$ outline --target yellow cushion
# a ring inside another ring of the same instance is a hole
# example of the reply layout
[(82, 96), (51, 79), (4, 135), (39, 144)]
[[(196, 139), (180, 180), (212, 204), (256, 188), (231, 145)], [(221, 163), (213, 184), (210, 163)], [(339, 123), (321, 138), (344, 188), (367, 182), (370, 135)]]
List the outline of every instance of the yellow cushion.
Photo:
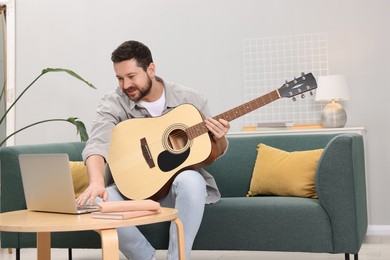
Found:
[(86, 189), (89, 184), (87, 169), (83, 161), (72, 161), (70, 163), (69, 161), (73, 182), (76, 198)]
[(258, 152), (248, 194), (247, 196), (264, 195), (294, 196), (299, 197), (318, 198), (315, 189), (315, 173), (318, 162), (323, 150), (323, 149), (304, 151), (300, 151), (288, 152), (268, 146), (264, 144), (258, 144)]

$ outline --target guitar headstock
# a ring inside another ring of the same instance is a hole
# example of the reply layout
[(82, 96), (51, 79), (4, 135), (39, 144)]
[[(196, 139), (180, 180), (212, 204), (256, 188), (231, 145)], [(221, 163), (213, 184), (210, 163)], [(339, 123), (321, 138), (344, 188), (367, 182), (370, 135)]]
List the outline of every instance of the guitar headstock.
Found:
[(279, 92), (280, 97), (287, 97), (289, 98), (310, 91), (317, 88), (317, 84), (315, 79), (311, 72), (307, 74), (302, 73), (302, 76), (291, 81), (286, 83), (278, 89), (278, 94)]

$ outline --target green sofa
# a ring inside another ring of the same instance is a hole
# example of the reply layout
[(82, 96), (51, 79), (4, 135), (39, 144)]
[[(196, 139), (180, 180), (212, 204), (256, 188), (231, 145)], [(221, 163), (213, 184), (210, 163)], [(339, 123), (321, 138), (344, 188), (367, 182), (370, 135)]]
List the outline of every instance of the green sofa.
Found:
[[(227, 154), (206, 168), (214, 175), (223, 197), (218, 203), (206, 205), (203, 221), (193, 247), (194, 250), (246, 250), (269, 251), (304, 252), (342, 254), (348, 259), (351, 253), (357, 258), (367, 230), (367, 215), (364, 148), (362, 136), (354, 133), (338, 134), (324, 134), (257, 136), (229, 136), (229, 148)], [(317, 167), (315, 179), (318, 199), (301, 198), (297, 197), (265, 196), (246, 197), (257, 153), (256, 147), (260, 142), (287, 151), (298, 151), (325, 148)], [(72, 161), (81, 160), (81, 153), (85, 143), (79, 142), (67, 143), (28, 145), (2, 148), (0, 152), (1, 168), (1, 212), (24, 209), (26, 208), (17, 155), (24, 153), (68, 153)], [(52, 248), (100, 248), (100, 241), (97, 233), (90, 231), (88, 232), (76, 232), (56, 233), (52, 234)], [(36, 246), (35, 235), (30, 233), (13, 233), (1, 232), (1, 247), (22, 249)], [(168, 244), (168, 223), (141, 226), (140, 229), (157, 249), (166, 249)]]

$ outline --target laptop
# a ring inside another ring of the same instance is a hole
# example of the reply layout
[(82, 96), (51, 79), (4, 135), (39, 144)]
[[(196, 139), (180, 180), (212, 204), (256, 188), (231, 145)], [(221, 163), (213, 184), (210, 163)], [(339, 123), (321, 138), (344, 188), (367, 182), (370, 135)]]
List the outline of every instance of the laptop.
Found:
[(81, 206), (78, 207), (75, 202), (75, 196), (71, 172), (70, 173), (69, 158), (67, 154), (19, 154), (19, 161), (27, 208), (28, 210), (50, 212), (77, 214), (87, 213), (99, 210), (97, 205), (92, 206), (88, 205)]

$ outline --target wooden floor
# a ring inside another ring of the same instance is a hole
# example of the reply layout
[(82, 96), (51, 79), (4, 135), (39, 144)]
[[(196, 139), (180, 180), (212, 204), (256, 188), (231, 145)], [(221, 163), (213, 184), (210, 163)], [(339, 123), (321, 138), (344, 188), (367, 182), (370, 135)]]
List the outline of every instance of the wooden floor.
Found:
[[(237, 251), (193, 251), (192, 253), (191, 260), (234, 260), (238, 259), (253, 260), (287, 260), (314, 260), (344, 260), (344, 254), (325, 254), (303, 253), (270, 252), (259, 252)], [(369, 236), (366, 239), (359, 253), (359, 260), (390, 260), (390, 236)], [(73, 252), (73, 260), (96, 260), (101, 259), (101, 250), (79, 249), (75, 249)], [(67, 249), (52, 249), (52, 260), (67, 260)], [(36, 249), (21, 249), (21, 259), (24, 260), (36, 259)], [(15, 249), (10, 255), (6, 249), (0, 251), (0, 260), (15, 259)], [(166, 259), (166, 251), (157, 251), (157, 259), (160, 260)], [(126, 258), (121, 256), (121, 260)]]

